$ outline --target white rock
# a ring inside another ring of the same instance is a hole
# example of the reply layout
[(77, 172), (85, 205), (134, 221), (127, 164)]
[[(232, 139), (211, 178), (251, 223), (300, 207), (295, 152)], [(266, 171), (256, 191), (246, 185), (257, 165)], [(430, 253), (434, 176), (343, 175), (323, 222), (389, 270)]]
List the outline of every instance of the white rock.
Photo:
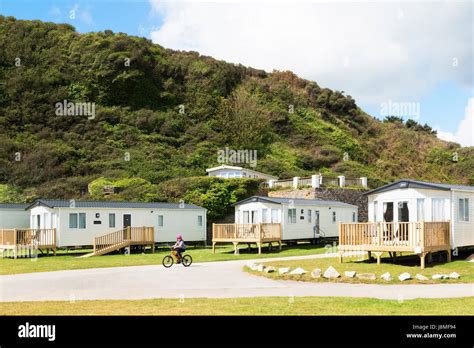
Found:
[(253, 271), (256, 271), (258, 266), (258, 264), (252, 263), (248, 263), (247, 266), (249, 268)]
[(264, 271), (265, 267), (264, 265), (260, 264), (259, 266), (258, 264), (257, 271), (261, 272)]
[(415, 278), (418, 280), (422, 281), (426, 281), (430, 279), (425, 276), (421, 274), (416, 274)]
[(452, 279), (458, 279), (460, 278), (460, 274), (459, 274), (456, 272), (451, 272), (453, 273), (449, 274), (449, 278)]
[(339, 278), (340, 276), (340, 275), (334, 267), (331, 266), (324, 272), (323, 277), (326, 278), (332, 279), (336, 278)]
[(302, 275), (306, 273), (307, 273), (307, 271), (299, 267), (290, 272), (291, 275)]
[(403, 273), (398, 277), (400, 281), (405, 281), (411, 279), (411, 275), (409, 273), (405, 272)]
[(275, 272), (275, 267), (271, 266), (267, 267), (264, 269), (265, 274), (266, 273), (271, 273)]
[(444, 274), (436, 274), (432, 276), (432, 279), (437, 280), (441, 279), (445, 279), (449, 278), (449, 276)]
[(350, 278), (354, 278), (356, 276), (356, 272), (354, 271), (345, 271), (344, 274), (345, 277)]
[(368, 280), (374, 280), (376, 279), (376, 275), (372, 273), (360, 273), (355, 276), (359, 279)]
[(284, 274), (289, 273), (290, 269), (289, 267), (285, 267), (283, 268), (279, 268), (278, 270), (279, 274)]
[(388, 272), (385, 273), (381, 275), (381, 279), (386, 280), (384, 281), (388, 281), (392, 280), (391, 274)]
[(311, 277), (314, 278), (319, 278), (321, 277), (321, 273), (322, 273), (321, 269), (317, 268), (318, 269), (314, 269), (311, 273)]

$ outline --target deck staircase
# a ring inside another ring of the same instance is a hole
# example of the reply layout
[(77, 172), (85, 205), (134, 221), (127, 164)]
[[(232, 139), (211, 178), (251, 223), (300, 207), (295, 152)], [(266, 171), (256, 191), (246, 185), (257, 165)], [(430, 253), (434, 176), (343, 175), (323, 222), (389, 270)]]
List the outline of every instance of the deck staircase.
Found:
[(94, 251), (90, 253), (80, 256), (81, 258), (104, 255), (105, 254), (135, 245), (151, 246), (153, 253), (154, 251), (154, 227), (127, 227), (120, 230), (100, 236), (94, 238)]

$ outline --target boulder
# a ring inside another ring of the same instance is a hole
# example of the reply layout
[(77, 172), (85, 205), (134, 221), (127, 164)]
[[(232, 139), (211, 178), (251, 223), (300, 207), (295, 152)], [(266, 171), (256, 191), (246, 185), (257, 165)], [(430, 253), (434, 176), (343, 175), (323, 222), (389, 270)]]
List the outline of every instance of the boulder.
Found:
[(261, 272), (264, 271), (265, 267), (263, 264), (261, 264), (257, 266), (257, 271)]
[(385, 273), (381, 275), (381, 279), (386, 280), (384, 281), (388, 281), (392, 280), (391, 274), (388, 272)]
[(285, 267), (283, 268), (279, 268), (278, 270), (279, 274), (285, 274), (289, 273), (290, 269), (289, 267)]
[(307, 271), (299, 267), (290, 272), (291, 275), (302, 275), (306, 273), (307, 273)]
[(458, 279), (460, 278), (460, 274), (459, 274), (456, 272), (451, 272), (453, 273), (449, 274), (449, 278), (452, 279)]
[(354, 271), (345, 271), (344, 274), (345, 277), (350, 278), (354, 278), (356, 276), (356, 272)]
[(325, 278), (332, 279), (339, 278), (340, 276), (340, 275), (334, 267), (331, 266), (324, 272), (323, 277)]
[(415, 278), (418, 280), (422, 281), (426, 281), (430, 279), (425, 276), (421, 274), (416, 274)]
[(411, 275), (409, 273), (405, 272), (403, 273), (398, 277), (400, 281), (405, 281), (411, 279)]
[(444, 274), (434, 274), (432, 277), (433, 281), (434, 280), (446, 279), (450, 277), (449, 276)]
[(366, 280), (374, 280), (376, 279), (376, 275), (372, 273), (360, 273), (355, 276), (359, 279)]
[(319, 278), (321, 277), (321, 273), (322, 273), (321, 269), (317, 268), (318, 269), (314, 269), (311, 273), (311, 277), (314, 278)]
[(275, 272), (275, 267), (271, 266), (267, 267), (264, 269), (265, 274), (266, 273), (271, 273)]

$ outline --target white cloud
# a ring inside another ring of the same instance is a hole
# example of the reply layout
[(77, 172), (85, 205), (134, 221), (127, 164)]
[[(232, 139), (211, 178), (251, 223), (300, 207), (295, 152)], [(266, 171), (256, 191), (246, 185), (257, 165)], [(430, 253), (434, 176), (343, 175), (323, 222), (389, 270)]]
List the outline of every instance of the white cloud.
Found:
[(458, 128), (456, 133), (444, 132), (438, 130), (438, 137), (444, 140), (457, 142), (463, 146), (474, 146), (474, 98), (470, 98), (466, 107), (465, 112), (464, 119), (459, 123)]
[[(389, 99), (407, 102), (419, 102), (422, 95), (440, 81), (453, 80), (468, 88), (472, 87), (473, 78), (472, 63), (474, 59), (472, 49), (472, 2), (406, 3), (347, 2), (289, 1), (272, 2), (268, 1), (212, 2), (191, 0), (183, 1), (170, 1), (150, 0), (152, 12), (161, 16), (164, 24), (158, 29), (149, 33), (153, 41), (168, 48), (197, 51), (205, 55), (270, 71), (274, 69), (293, 71), (302, 77), (316, 81), (320, 86), (341, 90), (351, 95), (360, 103), (366, 103), (379, 107), (380, 103)], [(455, 59), (459, 65), (453, 67)]]

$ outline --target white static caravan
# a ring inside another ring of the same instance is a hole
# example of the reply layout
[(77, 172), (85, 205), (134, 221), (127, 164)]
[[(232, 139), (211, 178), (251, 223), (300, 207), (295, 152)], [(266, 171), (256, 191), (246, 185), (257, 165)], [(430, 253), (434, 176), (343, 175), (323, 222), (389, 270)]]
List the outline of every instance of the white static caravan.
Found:
[(409, 222), (424, 221), (428, 222), (451, 221), (451, 247), (454, 248), (474, 245), (474, 186), (442, 184), (403, 179), (368, 192), (368, 210), (369, 222)]
[(0, 229), (14, 229), (16, 228), (20, 229), (25, 228), (29, 228), (30, 222), (30, 214), (26, 209), (29, 204), (20, 204), (0, 203)]
[(338, 237), (338, 222), (357, 222), (358, 214), (358, 206), (336, 201), (282, 198), (273, 197), (253, 196), (235, 204), (235, 224), (262, 223), (280, 223), (282, 228), (282, 240), (314, 239), (322, 237), (331, 238)]
[(58, 247), (88, 246), (93, 244), (93, 238), (120, 230), (127, 227), (154, 227), (155, 235), (155, 242), (175, 242), (177, 234), (182, 234), (185, 241), (206, 241), (206, 209), (192, 204), (165, 203), (159, 202), (123, 202), (89, 201), (49, 200), (37, 200), (28, 207), (30, 214), (30, 228), (40, 228), (45, 229), (56, 228), (57, 234), (56, 238)]

